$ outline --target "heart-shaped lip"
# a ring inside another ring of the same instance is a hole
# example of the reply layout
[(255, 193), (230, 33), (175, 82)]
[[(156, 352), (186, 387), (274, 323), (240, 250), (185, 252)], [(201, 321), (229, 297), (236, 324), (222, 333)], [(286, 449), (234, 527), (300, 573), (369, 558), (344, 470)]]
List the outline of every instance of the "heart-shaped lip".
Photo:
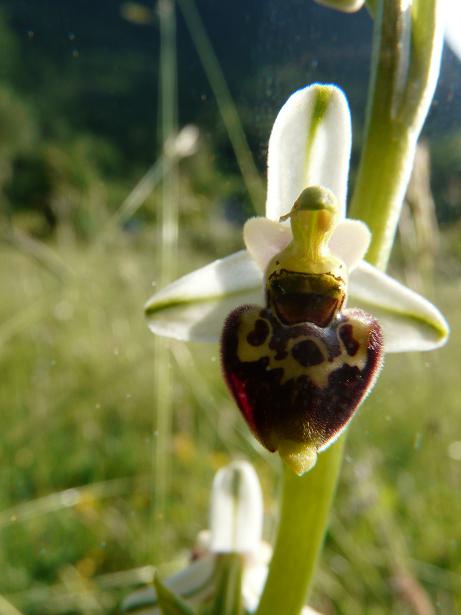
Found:
[(226, 321), (222, 337), (222, 364), (226, 382), (245, 419), (256, 437), (270, 451), (278, 451), (296, 473), (302, 474), (315, 463), (316, 454), (333, 442), (347, 425), (362, 400), (373, 385), (382, 362), (383, 349), (381, 329), (377, 320), (367, 313), (357, 309), (345, 310), (325, 328), (306, 322), (286, 327), (270, 309), (254, 305), (244, 305), (231, 312)]

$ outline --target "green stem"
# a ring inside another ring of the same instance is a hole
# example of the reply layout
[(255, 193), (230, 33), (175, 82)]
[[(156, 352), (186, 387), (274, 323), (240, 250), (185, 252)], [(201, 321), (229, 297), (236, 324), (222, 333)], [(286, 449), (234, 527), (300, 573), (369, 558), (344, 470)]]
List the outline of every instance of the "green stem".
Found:
[[(357, 181), (351, 207), (351, 215), (363, 220), (369, 225), (373, 238), (367, 257), (370, 262), (384, 269), (388, 260), (413, 159), (416, 142), (431, 101), (438, 74), (442, 44), (442, 29), (439, 0), (413, 0), (405, 12), (401, 0), (376, 0), (373, 4), (375, 15), (372, 75), (368, 99), (366, 132)], [(307, 596), (326, 531), (329, 512), (340, 470), (345, 438), (341, 436), (340, 440), (319, 456), (316, 466), (301, 478), (294, 476), (289, 469), (284, 468), (280, 518), (276, 542), (267, 580), (256, 615), (270, 615), (277, 613), (296, 615), (300, 612)]]
[(271, 615), (275, 613), (296, 614), (300, 612), (305, 602), (309, 587), (324, 540), (329, 512), (334, 494), (343, 454), (345, 438), (341, 437), (338, 441), (318, 456), (317, 465), (302, 477), (297, 477), (284, 463), (283, 470), (283, 489), (278, 533), (267, 581), (256, 615)]
[[(169, 452), (172, 430), (172, 407), (173, 385), (170, 364), (171, 355), (169, 341), (159, 338), (155, 340), (155, 361), (153, 378), (154, 392), (154, 414), (153, 461), (155, 483), (153, 487), (152, 515), (153, 529), (151, 534), (154, 549), (161, 550), (166, 547), (165, 535), (161, 521), (164, 517), (170, 477), (170, 457)], [(175, 0), (158, 0), (157, 5), (160, 27), (160, 47), (159, 66), (160, 72), (159, 123), (162, 153), (165, 157), (166, 143), (177, 135), (177, 72), (176, 49), (176, 13)], [(163, 176), (159, 217), (158, 257), (159, 263), (159, 285), (164, 286), (175, 277), (177, 260), (178, 232), (178, 178), (177, 159), (169, 158), (167, 171)], [(153, 558), (158, 560), (158, 553), (153, 553)]]
[(375, 24), (373, 42), (373, 60), (367, 111), (366, 130), (355, 188), (350, 207), (350, 216), (361, 219), (369, 226), (373, 238), (366, 260), (385, 270), (391, 250), (414, 158), (416, 144), (431, 101), (438, 77), (443, 38), (440, 0), (413, 0), (405, 11), (400, 0), (376, 0), (375, 5)]

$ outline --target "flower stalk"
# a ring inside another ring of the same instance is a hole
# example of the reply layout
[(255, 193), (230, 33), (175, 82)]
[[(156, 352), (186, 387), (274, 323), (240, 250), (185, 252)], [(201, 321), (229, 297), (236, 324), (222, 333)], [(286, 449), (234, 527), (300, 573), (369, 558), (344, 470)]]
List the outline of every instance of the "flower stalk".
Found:
[(343, 437), (320, 455), (314, 468), (302, 477), (297, 476), (283, 463), (283, 482), (280, 513), (279, 528), (267, 581), (257, 610), (255, 615), (271, 615), (275, 613), (299, 614), (306, 600), (311, 578), (314, 573), (325, 535), (325, 524), (333, 498), (341, 464), (345, 439)]

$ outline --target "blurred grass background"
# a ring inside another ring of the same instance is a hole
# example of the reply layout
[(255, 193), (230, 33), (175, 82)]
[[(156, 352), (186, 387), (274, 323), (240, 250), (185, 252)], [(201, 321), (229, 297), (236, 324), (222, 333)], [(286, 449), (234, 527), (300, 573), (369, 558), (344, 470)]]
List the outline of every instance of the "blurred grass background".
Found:
[[(36, 65), (29, 46), (40, 36), (40, 20), (33, 26), (33, 2), (6, 3), (0, 27), (3, 49), (0, 66), (0, 284), (0, 404), (2, 424), (0, 454), (0, 614), (17, 615), (116, 613), (121, 597), (151, 577), (153, 564), (166, 574), (185, 560), (199, 530), (207, 525), (209, 487), (215, 470), (233, 458), (246, 457), (256, 465), (266, 497), (266, 537), (272, 538), (276, 519), (277, 459), (263, 452), (252, 440), (221, 382), (218, 347), (171, 343), (162, 355), (143, 318), (143, 303), (163, 279), (159, 237), (170, 198), (159, 180), (151, 183), (134, 215), (121, 215), (134, 188), (155, 160), (153, 141), (167, 137), (142, 126), (146, 119), (136, 113), (140, 88), (133, 87), (133, 106), (128, 104), (125, 135), (106, 104), (126, 77), (115, 49), (80, 44), (81, 32), (65, 31), (73, 62), (86, 55), (85, 69), (63, 70), (56, 43), (36, 48)], [(388, 356), (381, 379), (349, 430), (347, 455), (313, 602), (324, 614), (461, 614), (461, 436), (459, 380), (460, 302), (461, 132), (456, 118), (439, 111), (457, 107), (449, 98), (454, 58), (448, 58), (435, 111), (437, 129), (427, 131), (437, 215), (412, 196), (392, 265), (395, 274), (426, 293), (446, 314), (454, 330), (448, 347), (429, 354)], [(325, 54), (298, 56), (294, 44), (306, 45), (307, 38), (290, 42), (292, 56), (263, 64), (268, 42), (249, 66), (229, 65), (224, 73), (193, 16), (178, 27), (190, 24), (211, 85), (205, 96), (218, 102), (199, 111), (178, 100), (179, 125), (192, 118), (201, 127), (198, 152), (175, 167), (179, 232), (176, 269), (181, 274), (241, 247), (240, 223), (253, 211), (251, 195), (257, 193), (255, 173), (263, 177), (264, 147), (280, 98), (308, 80), (329, 78), (330, 65), (338, 71), (338, 55), (327, 54), (339, 39), (322, 44)], [(159, 432), (155, 367), (160, 355), (170, 367), (171, 426)], [(134, 28), (157, 22), (150, 4), (116, 3), (116, 17)], [(96, 81), (104, 56), (117, 65), (117, 72), (105, 74), (94, 105), (83, 106), (88, 92), (80, 90), (85, 72)], [(259, 42), (282, 8), (274, 0), (265, 15), (245, 9), (245, 22), (257, 29)], [(208, 2), (197, 3), (216, 42), (225, 19), (214, 15)], [(126, 44), (136, 55), (122, 57), (131, 66), (150, 62), (136, 46), (136, 28)], [(354, 74), (350, 84), (352, 103), (359, 107), (367, 76)], [(326, 31), (337, 23), (337, 16), (316, 6), (313, 15)], [(284, 23), (288, 33), (299, 27), (304, 4), (293, 2), (293, 16)], [(256, 163), (243, 183), (240, 173), (249, 153), (242, 135), (247, 135)], [(158, 451), (162, 449), (165, 475), (159, 506)], [(31, 67), (44, 78), (33, 90), (27, 80)], [(80, 100), (88, 119), (72, 124)], [(275, 94), (267, 84), (270, 71), (278, 75)], [(150, 88), (159, 83), (157, 75), (142, 76)], [(147, 100), (144, 113), (150, 118), (162, 109), (151, 109)], [(180, 77), (186, 65), (178, 45)], [(248, 79), (255, 65), (262, 81)], [(265, 96), (272, 102), (270, 111), (260, 108)], [(99, 132), (97, 116), (108, 110)], [(89, 20), (82, 9), (79, 27)], [(278, 49), (285, 39), (277, 29)], [(266, 83), (263, 96), (256, 85)], [(312, 61), (323, 62), (323, 73)]]
[[(134, 238), (120, 232), (103, 252), (66, 247), (58, 253), (64, 267), (60, 277), (19, 248), (2, 246), (0, 263), (3, 294), (0, 310), (2, 435), (0, 484), (1, 594), (24, 613), (114, 613), (119, 597), (147, 575), (144, 565), (170, 563), (192, 545), (198, 530), (206, 526), (209, 488), (215, 470), (230, 459), (244, 455), (256, 464), (266, 492), (268, 538), (274, 529), (277, 460), (260, 452), (252, 443), (220, 380), (218, 348), (172, 344), (173, 398), (173, 435), (167, 444), (171, 479), (164, 518), (151, 519), (151, 502), (157, 493), (151, 465), (152, 448), (160, 434), (153, 428), (153, 391), (154, 341), (146, 329), (141, 309), (155, 271), (150, 233)], [(453, 333), (449, 346), (431, 354), (388, 356), (378, 385), (349, 430), (348, 452), (315, 598), (325, 613), (423, 613), (412, 602), (423, 586), (439, 613), (458, 613), (461, 608), (461, 500), (458, 493), (461, 477), (461, 439), (459, 419), (459, 285), (437, 284), (435, 296), (452, 323)], [(161, 528), (161, 547), (151, 544), (152, 521)], [(181, 250), (182, 270), (195, 260), (192, 254)]]

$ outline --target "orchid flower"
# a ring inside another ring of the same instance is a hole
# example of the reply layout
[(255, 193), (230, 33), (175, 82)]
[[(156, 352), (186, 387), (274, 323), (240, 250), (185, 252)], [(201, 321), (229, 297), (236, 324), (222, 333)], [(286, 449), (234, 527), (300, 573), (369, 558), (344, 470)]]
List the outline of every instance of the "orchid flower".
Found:
[[(220, 469), (216, 474), (213, 482), (210, 511), (210, 529), (199, 533), (191, 562), (181, 571), (166, 579), (164, 584), (168, 590), (185, 599), (190, 606), (201, 606), (212, 601), (216, 593), (216, 570), (219, 558), (226, 554), (238, 554), (242, 557), (243, 567), (241, 590), (245, 612), (255, 612), (266, 579), (268, 566), (272, 553), (270, 545), (262, 540), (263, 510), (263, 500), (260, 484), (254, 468), (246, 461), (236, 461)], [(135, 591), (125, 599), (122, 606), (122, 612), (146, 615), (160, 615), (162, 605), (153, 586)], [(315, 611), (306, 606), (301, 615), (316, 615)]]
[(186, 341), (217, 342), (220, 338), (223, 324), (228, 313), (239, 305), (264, 302), (263, 274), (271, 258), (289, 244), (293, 236), (289, 224), (278, 220), (288, 214), (299, 195), (307, 186), (324, 186), (336, 196), (338, 221), (333, 231), (329, 244), (330, 251), (346, 264), (348, 271), (348, 303), (353, 306), (362, 307), (378, 318), (384, 333), (385, 352), (427, 351), (442, 345), (448, 336), (448, 325), (439, 310), (423, 297), (363, 260), (370, 240), (370, 232), (361, 221), (346, 219), (347, 184), (351, 143), (351, 119), (346, 99), (340, 88), (316, 84), (297, 91), (287, 101), (276, 118), (269, 141), (268, 162), (268, 185), (265, 217), (250, 219), (245, 225), (243, 235), (246, 249), (211, 263), (182, 277), (154, 294), (146, 303), (145, 309), (150, 329), (156, 334)]
[[(223, 367), (227, 383), (248, 425), (260, 442), (270, 451), (278, 450), (285, 462), (300, 476), (315, 464), (318, 452), (324, 450), (338, 437), (373, 384), (380, 367), (383, 342), (386, 352), (429, 350), (443, 344), (447, 336), (448, 327), (441, 313), (425, 299), (363, 260), (370, 241), (370, 234), (363, 222), (345, 219), (348, 169), (351, 144), (351, 122), (346, 98), (337, 87), (317, 84), (295, 92), (284, 105), (275, 122), (269, 142), (266, 217), (250, 219), (245, 225), (243, 236), (247, 249), (215, 262), (183, 277), (155, 294), (146, 305), (150, 328), (154, 333), (186, 340), (217, 341), (221, 335)], [(321, 289), (298, 290), (294, 285), (305, 284), (306, 276), (320, 281)], [(347, 295), (351, 305), (371, 313), (344, 309)], [(358, 349), (350, 349), (344, 335), (349, 336)], [(251, 336), (257, 336), (261, 326), (264, 336), (253, 343)], [(272, 311), (261, 312), (259, 307), (267, 302)]]

